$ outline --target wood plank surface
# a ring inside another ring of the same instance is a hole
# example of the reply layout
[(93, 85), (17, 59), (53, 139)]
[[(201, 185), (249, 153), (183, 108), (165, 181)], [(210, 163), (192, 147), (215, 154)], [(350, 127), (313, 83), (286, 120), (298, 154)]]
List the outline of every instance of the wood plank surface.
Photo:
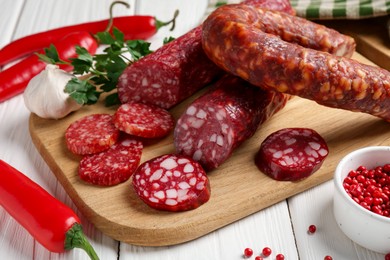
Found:
[[(294, 97), (285, 108), (260, 128), (255, 136), (241, 146), (227, 162), (217, 169), (209, 173), (212, 194), (209, 202), (195, 210), (178, 213), (162, 212), (149, 208), (137, 197), (131, 186), (131, 181), (112, 187), (99, 187), (86, 184), (78, 178), (77, 169), (80, 158), (70, 153), (66, 148), (64, 134), (70, 123), (88, 114), (104, 112), (113, 114), (116, 108), (106, 108), (101, 103), (87, 107), (61, 120), (49, 120), (40, 118), (33, 114), (30, 118), (30, 132), (32, 139), (38, 150), (79, 209), (99, 230), (113, 238), (130, 244), (156, 246), (177, 244), (194, 239), (242, 218), (319, 184), (332, 178), (334, 170), (339, 160), (347, 153), (362, 146), (375, 145), (390, 145), (390, 124), (370, 115), (323, 107), (311, 101)], [(308, 127), (316, 130), (324, 137), (330, 147), (330, 153), (320, 170), (308, 178), (298, 182), (281, 182), (275, 181), (258, 171), (253, 162), (253, 158), (262, 140), (271, 133), (285, 127)], [(171, 135), (155, 143), (145, 145), (142, 161), (164, 154), (174, 152)], [(170, 111), (177, 118), (191, 100), (190, 98)], [(356, 54), (356, 59), (366, 62), (362, 57)]]

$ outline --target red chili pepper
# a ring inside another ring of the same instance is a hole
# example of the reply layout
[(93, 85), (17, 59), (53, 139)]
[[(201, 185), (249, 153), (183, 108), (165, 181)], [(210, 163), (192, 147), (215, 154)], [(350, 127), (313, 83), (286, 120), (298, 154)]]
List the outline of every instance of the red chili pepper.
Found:
[(145, 15), (125, 16), (97, 21), (68, 26), (50, 30), (27, 36), (14, 41), (4, 47), (0, 51), (0, 67), (12, 61), (47, 47), (52, 43), (57, 41), (69, 33), (80, 31), (87, 31), (92, 34), (105, 31), (108, 28), (116, 27), (118, 29), (124, 34), (125, 40), (129, 40), (140, 39), (144, 40), (154, 35), (158, 30), (160, 28), (167, 25), (172, 24), (172, 29), (174, 26), (176, 18), (178, 14), (176, 11), (174, 18), (167, 22), (161, 22), (154, 17)]
[[(0, 103), (14, 96), (23, 92), (31, 78), (35, 76), (45, 69), (47, 63), (40, 61), (37, 55), (33, 54), (5, 70), (0, 73)], [(54, 44), (58, 51), (60, 58), (66, 61), (70, 58), (76, 56), (75, 46), (78, 45), (84, 47), (92, 54), (96, 53), (97, 43), (94, 37), (87, 32), (75, 32), (64, 37), (61, 40)], [(68, 71), (72, 71), (72, 66), (62, 66), (61, 68)]]
[(99, 259), (93, 248), (86, 238), (82, 231), (81, 223), (79, 217), (67, 206), (52, 196), (36, 183), (20, 172), (5, 162), (0, 159), (0, 205), (20, 224), (41, 244), (50, 251), (59, 253), (74, 248), (80, 248), (85, 250), (91, 259)]

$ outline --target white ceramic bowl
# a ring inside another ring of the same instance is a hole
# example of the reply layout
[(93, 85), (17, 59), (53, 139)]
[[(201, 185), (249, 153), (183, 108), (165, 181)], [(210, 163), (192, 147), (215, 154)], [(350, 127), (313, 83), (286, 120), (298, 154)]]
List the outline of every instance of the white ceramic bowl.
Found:
[(339, 163), (336, 169), (334, 177), (335, 190), (334, 197), (334, 215), (337, 223), (341, 230), (353, 241), (365, 248), (384, 254), (390, 253), (390, 218), (376, 214), (364, 208), (351, 199), (346, 192), (343, 186), (343, 180), (351, 170), (356, 170), (360, 165), (364, 166), (368, 169), (383, 165), (390, 162), (390, 146), (373, 146), (360, 149), (350, 153), (343, 158)]

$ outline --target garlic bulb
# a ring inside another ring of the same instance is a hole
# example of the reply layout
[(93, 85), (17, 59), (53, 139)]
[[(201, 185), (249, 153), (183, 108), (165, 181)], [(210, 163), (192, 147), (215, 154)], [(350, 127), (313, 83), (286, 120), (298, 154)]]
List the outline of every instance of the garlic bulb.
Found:
[(58, 68), (58, 66), (49, 64), (40, 74), (31, 79), (25, 90), (23, 95), (25, 104), (28, 109), (40, 117), (50, 119), (56, 119), (63, 118), (71, 112), (77, 110), (83, 106), (79, 104), (66, 93), (64, 91), (65, 87), (69, 80), (73, 78), (74, 76)]

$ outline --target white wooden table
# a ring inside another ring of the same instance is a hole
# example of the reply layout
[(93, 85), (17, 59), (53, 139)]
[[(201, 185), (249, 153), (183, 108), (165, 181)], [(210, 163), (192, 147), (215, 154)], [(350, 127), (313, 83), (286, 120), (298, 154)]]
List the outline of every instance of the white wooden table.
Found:
[[(165, 247), (148, 247), (134, 246), (116, 241), (103, 234), (81, 216), (85, 232), (101, 259), (108, 260), (146, 259), (150, 260), (177, 259), (183, 260), (194, 259), (243, 259), (243, 249), (250, 246), (255, 253), (252, 259), (261, 252), (263, 247), (268, 246), (274, 251), (269, 259), (275, 259), (276, 253), (283, 253), (287, 259), (323, 259), (327, 254), (336, 259), (384, 259), (383, 255), (367, 250), (357, 245), (347, 238), (337, 226), (333, 216), (332, 203), (334, 186), (331, 181), (325, 183), (254, 214), (193, 241), (178, 245)], [(107, 18), (111, 0), (0, 0), (0, 48), (12, 40), (33, 33), (66, 25)], [(32, 143), (28, 128), (29, 111), (25, 107), (22, 96), (18, 96), (0, 104), (0, 158), (26, 174), (57, 198), (70, 206), (80, 215), (73, 203), (46, 164)], [(180, 13), (174, 33), (164, 29), (151, 39), (155, 47), (166, 36), (171, 35), (177, 37), (198, 24), (214, 4), (208, 5), (207, 0), (140, 0), (136, 3), (132, 0), (130, 10), (118, 5), (114, 10), (115, 15), (137, 14), (148, 14), (155, 15), (162, 20), (168, 20), (175, 9), (180, 8)], [(0, 259), (89, 259), (82, 250), (76, 249), (63, 254), (51, 253), (38, 243), (0, 207)], [(317, 225), (317, 232), (312, 235), (307, 234), (308, 225)]]

